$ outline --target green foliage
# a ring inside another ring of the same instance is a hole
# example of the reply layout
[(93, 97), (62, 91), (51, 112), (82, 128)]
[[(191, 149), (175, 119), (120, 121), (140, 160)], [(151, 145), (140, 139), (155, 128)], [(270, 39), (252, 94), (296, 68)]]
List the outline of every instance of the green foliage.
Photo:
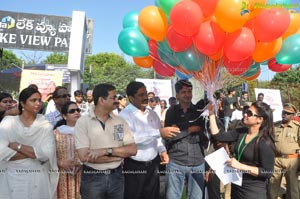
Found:
[(43, 62), (47, 64), (67, 64), (68, 62), (68, 55), (63, 53), (55, 53), (51, 54), (48, 56), (46, 58)]
[(268, 88), (276, 89), (280, 90), (283, 103), (289, 102), (294, 104), (298, 107), (300, 107), (300, 98), (299, 100), (300, 92), (300, 88), (299, 90), (300, 84), (300, 70), (299, 65), (295, 67), (294, 67), (283, 73), (277, 73), (272, 80), (268, 86)]
[[(124, 58), (119, 55), (112, 53), (99, 53), (95, 55), (90, 55), (86, 57), (86, 65), (84, 73), (84, 82), (89, 84), (91, 88), (100, 83), (108, 83), (112, 84), (117, 88), (117, 92), (121, 94), (125, 94), (127, 84), (131, 81), (135, 80), (137, 78), (152, 78), (153, 70), (145, 70), (125, 61)], [(91, 65), (91, 78), (89, 73), (90, 67)]]
[[(126, 87), (129, 82), (135, 80), (137, 77), (142, 78), (152, 78), (153, 70), (149, 69), (145, 70), (125, 61), (125, 59), (119, 55), (112, 53), (100, 53), (93, 55), (87, 55), (85, 62), (85, 65), (83, 82), (87, 84), (92, 88), (97, 84), (102, 83), (110, 83), (117, 87), (117, 92), (121, 94), (125, 94)], [(67, 64), (68, 60), (68, 56), (66, 54), (58, 53), (53, 53), (47, 57), (44, 63), (53, 64)], [(91, 75), (89, 72), (91, 67)]]
[(15, 67), (15, 65), (19, 66), (20, 68), (22, 65), (22, 60), (18, 58), (17, 57), (12, 51), (7, 50), (3, 50), (3, 53), (1, 65), (1, 70), (2, 70)]
[(275, 74), (274, 78), (272, 79), (271, 83), (277, 82), (294, 83), (300, 83), (300, 70), (299, 65), (297, 66), (292, 68), (285, 72), (281, 73), (279, 73)]

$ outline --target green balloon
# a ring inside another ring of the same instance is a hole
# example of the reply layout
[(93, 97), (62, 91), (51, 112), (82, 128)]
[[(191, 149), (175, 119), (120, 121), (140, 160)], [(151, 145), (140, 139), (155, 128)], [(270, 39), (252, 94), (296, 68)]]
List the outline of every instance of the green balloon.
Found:
[(243, 77), (250, 77), (256, 74), (257, 72), (260, 68), (260, 63), (254, 63), (256, 64), (252, 64), (246, 72), (241, 75)]
[(166, 40), (165, 38), (163, 42), (158, 42), (158, 55), (161, 60), (168, 64), (172, 66), (178, 66), (179, 64), (179, 62), (175, 56), (175, 55), (172, 49), (171, 50)]
[(191, 45), (187, 50), (175, 53), (175, 57), (176, 57), (180, 65), (186, 69), (190, 71), (197, 71), (201, 70), (205, 59), (204, 55), (197, 50), (194, 46), (195, 45)]
[(300, 34), (293, 34), (288, 37), (283, 41), (282, 46), (280, 50), (276, 55), (276, 61), (280, 64), (296, 64), (300, 63)]
[(149, 49), (147, 41), (143, 34), (140, 32), (138, 28), (134, 28), (130, 27), (122, 30), (119, 34), (118, 39), (118, 43), (121, 50), (126, 54), (131, 56), (138, 57), (148, 56), (149, 54)]
[(128, 13), (124, 16), (123, 21), (123, 28), (134, 27), (138, 27), (138, 20), (139, 12), (137, 11), (132, 11)]
[(181, 0), (159, 0), (158, 2), (159, 6), (168, 17), (170, 14), (171, 10), (176, 3), (180, 1)]

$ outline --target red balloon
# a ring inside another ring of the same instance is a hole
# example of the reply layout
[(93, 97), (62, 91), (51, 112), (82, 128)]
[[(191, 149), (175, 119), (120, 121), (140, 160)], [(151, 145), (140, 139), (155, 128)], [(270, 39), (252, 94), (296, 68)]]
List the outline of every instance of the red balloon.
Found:
[(226, 33), (220, 27), (216, 22), (210, 21), (208, 21), (201, 24), (200, 29), (198, 33), (194, 38), (194, 43), (197, 49), (204, 54), (208, 55), (212, 55), (215, 54), (222, 48), (226, 38)]
[(246, 59), (251, 56), (255, 49), (256, 42), (254, 36), (252, 32), (249, 28), (243, 27), (242, 28), (232, 33), (229, 33), (225, 42), (224, 47), (224, 53), (227, 58), (233, 62), (242, 61)]
[(167, 31), (166, 35), (166, 39), (169, 46), (174, 52), (179, 52), (184, 51), (189, 47), (190, 47), (193, 41), (192, 42), (192, 37), (182, 35), (176, 32), (172, 26), (173, 25), (170, 25)]
[(242, 61), (237, 62), (233, 62), (231, 61), (226, 57), (224, 57), (224, 65), (227, 70), (231, 75), (235, 76), (240, 75), (246, 72), (249, 68), (252, 62), (252, 58), (251, 56), (246, 59)]
[(271, 71), (276, 72), (284, 72), (291, 68), (292, 65), (288, 64), (281, 64), (277, 63), (276, 58), (273, 58), (269, 60), (268, 63), (268, 67)]
[(175, 72), (175, 68), (159, 60), (154, 60), (153, 63), (153, 67), (156, 73), (162, 76), (168, 77), (173, 76), (174, 76)]
[(254, 33), (256, 39), (262, 42), (266, 42), (274, 40), (280, 37), (285, 33), (289, 26), (290, 22), (290, 17), (289, 13), (287, 9), (281, 8), (272, 8), (270, 9), (263, 9), (260, 13), (254, 20), (254, 29), (253, 33)]
[(197, 3), (201, 9), (203, 13), (203, 16), (206, 17), (207, 17), (213, 14), (216, 8), (218, 1), (219, 0), (192, 0)]
[(149, 49), (149, 53), (152, 58), (155, 59), (159, 59), (158, 52), (158, 45), (156, 41), (152, 39), (151, 38), (148, 42)]
[(186, 36), (191, 36), (197, 33), (199, 30), (202, 20), (202, 11), (198, 4), (192, 1), (188, 0), (184, 0), (175, 4), (170, 13), (170, 20), (173, 27), (178, 33), (183, 35)]

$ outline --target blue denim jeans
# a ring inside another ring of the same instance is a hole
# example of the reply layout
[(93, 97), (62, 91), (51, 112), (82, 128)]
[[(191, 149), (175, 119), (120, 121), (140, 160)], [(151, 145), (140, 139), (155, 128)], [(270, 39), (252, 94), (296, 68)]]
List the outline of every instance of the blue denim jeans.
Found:
[(229, 116), (224, 116), (224, 123), (225, 131), (229, 130), (228, 129), (231, 117)]
[(205, 163), (200, 164), (202, 165), (196, 166), (182, 166), (170, 161), (170, 162), (166, 167), (166, 198), (169, 199), (180, 199), (182, 195), (184, 185), (186, 179), (187, 185), (187, 198), (190, 199), (202, 199), (202, 198), (204, 194), (204, 175)]
[(112, 172), (111, 173), (94, 170), (90, 168), (89, 167), (88, 173), (83, 167), (81, 178), (81, 184), (80, 191), (82, 199), (105, 199), (109, 198), (110, 199), (123, 199), (124, 197), (124, 177), (123, 175), (121, 166), (120, 166)]

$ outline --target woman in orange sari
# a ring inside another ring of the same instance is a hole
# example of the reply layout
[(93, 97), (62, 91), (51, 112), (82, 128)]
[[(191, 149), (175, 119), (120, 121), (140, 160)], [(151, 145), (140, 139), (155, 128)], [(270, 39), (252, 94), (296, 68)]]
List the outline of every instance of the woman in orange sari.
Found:
[(58, 185), (57, 190), (57, 199), (80, 199), (80, 172), (79, 172), (81, 165), (77, 153), (75, 149), (74, 134), (74, 127), (77, 120), (80, 116), (80, 110), (75, 102), (69, 101), (64, 104), (62, 108), (62, 113), (63, 119), (56, 124), (54, 134), (55, 132), (56, 143), (57, 159), (58, 167), (60, 172)]

